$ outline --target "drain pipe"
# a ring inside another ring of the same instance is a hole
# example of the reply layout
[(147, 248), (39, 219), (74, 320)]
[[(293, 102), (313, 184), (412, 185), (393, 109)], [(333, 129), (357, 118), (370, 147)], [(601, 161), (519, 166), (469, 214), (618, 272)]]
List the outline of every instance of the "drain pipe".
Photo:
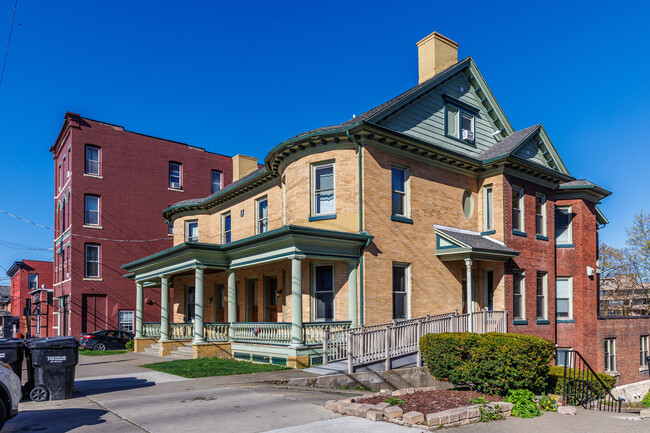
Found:
[[(363, 229), (363, 199), (362, 176), (362, 145), (346, 128), (345, 133), (348, 138), (357, 144), (358, 148), (358, 198), (359, 202), (358, 209), (358, 223), (359, 233), (363, 234), (367, 234)], [(363, 266), (363, 252), (371, 240), (369, 238), (364, 246), (360, 248), (359, 255), (359, 307), (359, 325), (364, 325), (364, 289)]]

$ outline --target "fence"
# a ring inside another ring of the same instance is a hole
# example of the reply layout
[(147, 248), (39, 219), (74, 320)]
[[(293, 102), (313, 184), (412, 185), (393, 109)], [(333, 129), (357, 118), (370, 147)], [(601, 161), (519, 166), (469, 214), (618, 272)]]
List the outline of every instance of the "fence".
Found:
[(613, 396), (608, 388), (602, 381), (578, 351), (574, 350), (567, 350), (561, 355), (565, 358), (559, 360), (564, 362), (563, 392), (563, 403), (576, 406), (580, 405), (587, 409), (596, 409), (609, 412), (621, 412), (621, 407), (622, 399), (618, 399)]
[(492, 311), (484, 310), (475, 313), (459, 315), (455, 313), (449, 313), (432, 316), (428, 316), (397, 322), (332, 331), (325, 331), (323, 338), (323, 363), (327, 363), (347, 359), (348, 363), (348, 372), (353, 373), (355, 367), (368, 364), (385, 361), (385, 369), (389, 370), (393, 358), (418, 353), (418, 365), (422, 365), (418, 346), (421, 336), (431, 333), (454, 332), (463, 332), (469, 330), (469, 323), (471, 319), (473, 332), (479, 333), (496, 332), (507, 332), (507, 315), (505, 311)]

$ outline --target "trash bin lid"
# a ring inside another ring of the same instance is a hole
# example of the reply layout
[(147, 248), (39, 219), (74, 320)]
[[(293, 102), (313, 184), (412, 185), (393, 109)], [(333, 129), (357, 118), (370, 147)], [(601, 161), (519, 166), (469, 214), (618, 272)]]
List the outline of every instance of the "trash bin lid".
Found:
[(47, 337), (38, 339), (28, 340), (25, 343), (27, 347), (31, 350), (31, 349), (70, 348), (77, 348), (79, 345), (78, 341), (73, 337)]
[(17, 339), (11, 338), (13, 339), (0, 339), (0, 349), (15, 348), (22, 347), (23, 345), (23, 340), (21, 339)]

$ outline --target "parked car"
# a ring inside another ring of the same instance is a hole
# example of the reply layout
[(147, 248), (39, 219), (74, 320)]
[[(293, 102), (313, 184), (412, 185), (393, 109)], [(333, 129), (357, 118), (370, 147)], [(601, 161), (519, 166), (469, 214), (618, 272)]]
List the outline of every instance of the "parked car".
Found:
[(18, 414), (18, 404), (22, 397), (21, 386), (21, 382), (18, 376), (13, 371), (10, 365), (4, 362), (0, 364), (0, 399), (2, 403), (0, 406), (0, 429), (2, 429), (6, 421), (14, 417)]
[(125, 331), (115, 330), (102, 330), (87, 334), (83, 334), (80, 338), (80, 346), (86, 349), (103, 351), (104, 350), (117, 350), (126, 348), (126, 343), (134, 338), (134, 334)]

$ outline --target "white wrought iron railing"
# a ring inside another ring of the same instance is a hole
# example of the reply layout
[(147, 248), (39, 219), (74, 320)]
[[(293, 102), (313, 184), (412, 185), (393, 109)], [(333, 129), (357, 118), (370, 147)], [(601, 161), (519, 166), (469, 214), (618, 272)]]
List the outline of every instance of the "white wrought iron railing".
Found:
[[(405, 321), (333, 331), (325, 330), (323, 340), (323, 363), (348, 359), (348, 373), (354, 373), (354, 367), (384, 361), (386, 370), (390, 369), (391, 359), (416, 353), (418, 354), (418, 365), (422, 364), (419, 349), (419, 341), (422, 336), (431, 333), (454, 332), (466, 332), (469, 328), (470, 314), (447, 313), (439, 315), (422, 317)], [(484, 310), (471, 314), (472, 330), (476, 333), (499, 332), (507, 332), (507, 316), (506, 311), (492, 311)]]

